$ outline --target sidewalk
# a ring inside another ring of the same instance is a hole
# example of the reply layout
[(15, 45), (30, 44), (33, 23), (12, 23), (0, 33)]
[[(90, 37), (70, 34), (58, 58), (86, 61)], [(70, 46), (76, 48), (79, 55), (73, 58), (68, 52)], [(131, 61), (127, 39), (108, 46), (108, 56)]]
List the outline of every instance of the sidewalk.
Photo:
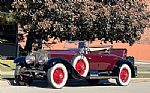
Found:
[(11, 85), (9, 80), (0, 80), (0, 86), (7, 86)]

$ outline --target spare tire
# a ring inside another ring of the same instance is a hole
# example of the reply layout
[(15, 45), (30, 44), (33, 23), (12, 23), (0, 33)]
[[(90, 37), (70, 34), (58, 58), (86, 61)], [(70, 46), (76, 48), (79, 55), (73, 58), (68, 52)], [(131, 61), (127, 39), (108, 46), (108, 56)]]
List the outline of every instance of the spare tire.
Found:
[(84, 55), (78, 55), (75, 57), (74, 58), (72, 61), (72, 64), (74, 68), (81, 76), (86, 77), (89, 71), (89, 63), (87, 59)]

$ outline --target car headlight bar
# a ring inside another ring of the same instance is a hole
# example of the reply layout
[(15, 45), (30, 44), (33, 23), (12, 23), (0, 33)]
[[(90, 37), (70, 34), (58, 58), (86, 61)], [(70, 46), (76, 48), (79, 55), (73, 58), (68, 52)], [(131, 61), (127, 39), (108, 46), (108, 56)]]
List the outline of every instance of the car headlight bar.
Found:
[(46, 54), (40, 54), (40, 56), (38, 58), (38, 63), (41, 65), (46, 64), (44, 63), (48, 62), (48, 55)]
[(30, 54), (26, 56), (25, 60), (27, 64), (31, 64), (35, 62), (35, 56), (32, 54)]

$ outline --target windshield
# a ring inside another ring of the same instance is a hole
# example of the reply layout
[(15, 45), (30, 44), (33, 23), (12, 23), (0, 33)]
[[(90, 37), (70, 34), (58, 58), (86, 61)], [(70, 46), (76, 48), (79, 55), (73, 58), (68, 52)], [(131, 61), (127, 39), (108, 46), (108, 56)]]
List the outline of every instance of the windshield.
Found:
[(89, 42), (87, 41), (66, 41), (64, 45), (64, 48), (85, 48), (89, 47)]

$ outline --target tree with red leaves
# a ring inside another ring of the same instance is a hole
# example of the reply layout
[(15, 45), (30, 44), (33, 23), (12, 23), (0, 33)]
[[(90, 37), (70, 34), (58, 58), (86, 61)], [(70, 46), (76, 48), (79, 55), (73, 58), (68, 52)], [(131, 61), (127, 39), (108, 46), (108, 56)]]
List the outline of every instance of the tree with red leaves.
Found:
[(38, 49), (42, 48), (42, 44), (43, 40), (47, 40), (48, 35), (52, 38), (59, 39), (60, 41), (67, 40), (84, 40), (93, 41), (97, 38), (102, 41), (106, 42), (110, 42), (113, 43), (114, 41), (119, 42), (125, 42), (130, 44), (131, 45), (136, 41), (140, 39), (142, 33), (143, 34), (144, 33), (144, 29), (148, 26), (149, 20), (150, 15), (148, 10), (146, 10), (147, 5), (143, 2), (139, 2), (142, 0), (19, 0), (15, 0), (12, 5), (16, 14), (18, 22), (19, 23), (20, 23), (25, 31), (29, 33), (26, 45), (26, 50), (31, 51), (32, 46), (33, 42), (38, 44), (37, 50)]

